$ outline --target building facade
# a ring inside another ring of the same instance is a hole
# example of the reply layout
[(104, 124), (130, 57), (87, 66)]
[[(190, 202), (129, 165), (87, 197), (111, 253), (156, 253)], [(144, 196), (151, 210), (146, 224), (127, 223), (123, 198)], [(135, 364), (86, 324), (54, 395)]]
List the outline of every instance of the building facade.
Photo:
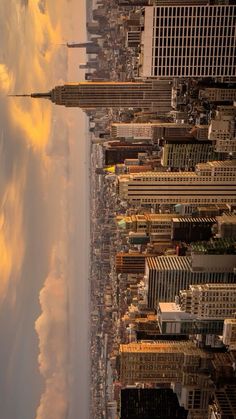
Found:
[(164, 146), (162, 152), (162, 156), (161, 163), (164, 167), (177, 168), (181, 168), (187, 170), (193, 169), (196, 164), (213, 160), (217, 160), (217, 153), (214, 152), (214, 148), (209, 141), (197, 141), (185, 142), (181, 142), (177, 143), (167, 142)]
[(189, 289), (180, 291), (178, 300), (181, 310), (182, 310), (199, 318), (203, 318), (207, 319), (211, 318), (216, 319), (224, 319), (232, 316), (236, 310), (236, 285), (232, 283), (233, 284), (222, 284), (218, 283), (216, 284), (213, 283), (209, 284), (200, 284), (190, 285)]
[(112, 137), (118, 137), (131, 138), (136, 140), (149, 139), (149, 140), (154, 139), (165, 137), (170, 137), (174, 136), (175, 137), (180, 136), (178, 137), (184, 136), (190, 131), (192, 127), (190, 124), (174, 123), (167, 123), (161, 122), (163, 123), (113, 123), (111, 126), (111, 133)]
[(135, 175), (123, 175), (119, 176), (117, 186), (120, 197), (137, 205), (149, 203), (154, 204), (193, 204), (197, 205), (202, 204), (221, 204), (225, 203), (236, 204), (236, 160), (226, 161), (217, 161), (197, 164), (194, 172), (148, 172)]
[[(196, 267), (192, 262), (191, 256), (164, 256), (150, 257), (146, 260), (145, 273), (145, 280), (147, 296), (147, 304), (149, 308), (156, 308), (159, 302), (173, 302), (180, 291), (188, 288), (192, 284), (221, 283), (234, 283), (235, 278), (232, 266), (229, 270), (226, 263), (222, 265), (224, 258), (220, 260), (221, 269), (219, 265), (214, 268), (214, 265), (219, 258), (218, 255), (215, 255), (214, 262), (211, 260), (213, 266), (204, 266), (206, 259), (202, 260), (202, 264), (198, 263)], [(207, 259), (209, 255), (205, 255)]]
[(235, 37), (235, 27), (236, 5), (208, 5), (190, 4), (176, 5), (174, 1), (172, 4), (149, 7), (145, 7), (145, 18), (143, 38), (142, 75), (147, 77), (152, 76), (168, 78), (177, 77), (234, 77), (236, 61), (234, 37)]
[(57, 105), (62, 105), (68, 107), (79, 107), (83, 109), (114, 108), (139, 108), (156, 111), (167, 112), (171, 111), (171, 85), (168, 81), (149, 80), (138, 82), (90, 82), (68, 83), (64, 85), (57, 86), (47, 93), (33, 93), (29, 96), (33, 98), (45, 98), (50, 100)]

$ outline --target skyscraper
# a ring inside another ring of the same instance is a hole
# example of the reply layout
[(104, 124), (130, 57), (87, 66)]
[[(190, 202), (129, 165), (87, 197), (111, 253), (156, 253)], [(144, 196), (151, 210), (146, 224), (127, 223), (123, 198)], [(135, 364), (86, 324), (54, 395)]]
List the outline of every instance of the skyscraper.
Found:
[[(233, 270), (236, 259), (235, 255), (200, 255), (202, 260), (195, 261), (194, 257), (184, 256), (164, 256), (150, 257), (146, 259), (146, 266), (145, 277), (147, 293), (147, 303), (149, 308), (156, 308), (158, 302), (174, 301), (177, 294), (182, 290), (187, 288), (192, 284), (221, 283), (234, 283), (235, 280)], [(231, 256), (228, 261), (227, 256)], [(229, 266), (229, 261), (231, 262), (231, 266)]]
[(171, 87), (170, 83), (166, 81), (147, 80), (138, 82), (90, 82), (68, 83), (64, 85), (57, 86), (47, 93), (33, 93), (29, 95), (33, 98), (45, 98), (50, 100), (57, 105), (62, 105), (68, 107), (79, 107), (83, 109), (98, 108), (128, 108), (132, 107), (164, 112), (169, 112), (171, 109)]
[(225, 161), (217, 161), (197, 164), (194, 172), (149, 172), (136, 174), (122, 175), (118, 177), (118, 182), (117, 186), (120, 197), (138, 205), (147, 203), (164, 204), (192, 204), (196, 205), (203, 204), (209, 204), (236, 203), (236, 160), (229, 160)]
[(185, 1), (180, 5), (176, 4), (176, 1), (172, 1), (165, 5), (159, 5), (145, 8), (145, 20), (143, 37), (142, 41), (143, 47), (143, 66), (142, 75), (146, 77), (154, 76), (161, 77), (235, 77), (236, 54), (235, 53), (235, 29), (236, 5), (211, 5), (197, 1), (192, 1), (187, 6)]
[(204, 353), (200, 350), (190, 341), (181, 341), (177, 342), (173, 341), (157, 341), (154, 343), (146, 342), (126, 344), (120, 344), (120, 376), (122, 384), (133, 384), (137, 382), (164, 383), (178, 382), (182, 382), (183, 366), (188, 367), (200, 367), (201, 363), (201, 357), (204, 357)]
[(219, 158), (216, 152), (214, 152), (214, 148), (210, 141), (200, 141), (192, 139), (192, 140), (184, 142), (184, 141), (169, 142), (167, 141), (163, 148), (162, 152), (162, 156), (161, 163), (164, 167), (177, 168), (177, 169), (182, 168), (188, 170), (194, 167), (198, 163), (205, 162)]

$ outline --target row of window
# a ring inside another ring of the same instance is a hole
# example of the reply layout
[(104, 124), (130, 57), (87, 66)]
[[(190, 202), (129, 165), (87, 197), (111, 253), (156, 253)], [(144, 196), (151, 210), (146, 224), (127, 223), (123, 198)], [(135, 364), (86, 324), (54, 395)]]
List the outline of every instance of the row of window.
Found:
[(218, 28), (220, 27), (224, 27), (225, 25), (233, 27), (235, 24), (236, 16), (219, 16), (215, 17), (207, 16), (196, 17), (192, 15), (188, 16), (183, 16), (174, 18), (172, 17), (165, 17), (157, 18), (154, 24), (158, 27), (174, 27), (178, 26), (181, 27), (185, 26), (206, 27), (214, 27)]
[(234, 6), (230, 6), (227, 5), (223, 6), (181, 6), (161, 7), (156, 7), (154, 8), (154, 12), (156, 17), (162, 16), (174, 16), (172, 17), (187, 16), (192, 15), (195, 17), (200, 17), (205, 15), (212, 16), (216, 17), (221, 15), (232, 16), (235, 14), (235, 10), (236, 10)]
[(195, 36), (193, 33), (193, 36), (188, 36), (184, 33), (182, 34), (180, 29), (179, 33), (175, 33), (174, 36), (169, 37), (165, 36), (160, 36), (155, 38), (154, 46), (156, 49), (156, 55), (157, 53), (157, 49), (164, 47), (170, 48), (179, 47), (185, 46), (189, 48), (192, 47), (193, 52), (197, 47), (201, 46), (203, 48), (207, 47), (211, 47), (215, 48), (216, 54), (219, 49), (221, 51), (225, 47), (230, 47), (229, 51), (234, 52), (234, 44), (233, 37), (220, 36), (212, 37), (205, 37), (201, 34)]

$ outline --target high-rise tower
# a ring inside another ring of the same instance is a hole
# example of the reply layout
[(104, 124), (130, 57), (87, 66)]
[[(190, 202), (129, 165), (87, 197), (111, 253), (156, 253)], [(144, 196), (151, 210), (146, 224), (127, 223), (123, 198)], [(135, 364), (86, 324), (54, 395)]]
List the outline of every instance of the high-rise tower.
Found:
[(141, 54), (142, 58), (142, 75), (146, 77), (154, 76), (161, 77), (235, 77), (235, 22), (236, 6), (227, 4), (212, 4), (208, 1), (191, 0), (190, 2), (173, 0), (169, 1), (158, 1), (156, 6), (150, 7), (145, 7), (145, 16), (144, 31), (142, 37), (142, 42), (143, 50)]
[(90, 82), (68, 83), (64, 85), (57, 86), (47, 93), (33, 93), (29, 95), (33, 98), (45, 98), (50, 100), (57, 105), (63, 105), (67, 107), (79, 107), (83, 109), (100, 108), (139, 108), (153, 110), (162, 112), (169, 112), (171, 109), (171, 85), (168, 81), (147, 80), (138, 82)]

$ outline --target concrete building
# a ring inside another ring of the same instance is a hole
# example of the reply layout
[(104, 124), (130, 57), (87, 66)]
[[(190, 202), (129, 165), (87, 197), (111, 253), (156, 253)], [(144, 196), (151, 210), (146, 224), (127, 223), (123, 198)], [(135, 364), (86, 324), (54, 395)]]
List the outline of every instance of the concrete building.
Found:
[(209, 141), (197, 141), (185, 142), (181, 142), (177, 143), (167, 142), (164, 146), (162, 150), (162, 155), (161, 164), (165, 167), (169, 167), (174, 169), (178, 168), (182, 168), (186, 170), (189, 170), (195, 167), (196, 164), (213, 160), (216, 160), (218, 156), (217, 156), (212, 145)]
[(204, 354), (190, 341), (179, 342), (165, 341), (159, 341), (151, 343), (146, 342), (127, 344), (120, 344), (120, 379), (123, 384), (129, 384), (131, 385), (137, 382), (163, 383), (180, 382), (182, 381), (182, 371), (183, 365), (191, 367), (201, 367), (201, 357), (205, 358)]
[(235, 45), (234, 45), (236, 5), (214, 5), (194, 3), (192, 2), (187, 6), (185, 1), (180, 6), (175, 2), (171, 2), (160, 5), (145, 8), (145, 15), (144, 30), (142, 40), (143, 51), (141, 59), (142, 69), (142, 76), (148, 77), (153, 76), (166, 78), (179, 77), (235, 77)]
[(216, 151), (224, 153), (231, 153), (231, 154), (236, 152), (236, 107), (229, 106), (227, 107), (219, 106), (217, 109), (215, 118), (210, 122), (208, 133), (208, 137), (212, 142)]
[(188, 216), (183, 217), (179, 216), (179, 217), (174, 216), (172, 220), (171, 227), (171, 239), (177, 241), (181, 241), (189, 243), (197, 241), (208, 240), (213, 236), (212, 228), (216, 222), (216, 219), (212, 217), (186, 217)]
[(208, 255), (204, 255), (197, 263), (188, 256), (164, 256), (150, 257), (146, 260), (145, 273), (145, 283), (147, 299), (147, 304), (149, 308), (156, 308), (160, 302), (171, 302), (175, 301), (175, 297), (179, 294), (180, 290), (186, 289), (192, 284), (221, 283), (234, 283), (235, 279), (234, 270), (232, 266), (227, 266), (227, 262), (224, 258), (225, 254), (219, 261), (219, 255), (213, 255), (213, 256), (208, 263)]
[(189, 289), (181, 290), (178, 299), (180, 309), (185, 312), (195, 316), (199, 319), (223, 319), (231, 317), (236, 311), (236, 285), (232, 283), (232, 284), (221, 283), (216, 284), (212, 283), (208, 284), (191, 284)]
[(182, 406), (192, 412), (197, 410), (201, 413), (203, 418), (207, 411), (210, 394), (209, 380), (203, 371), (208, 366), (208, 356), (189, 341), (181, 341), (177, 342), (169, 341), (157, 341), (152, 343), (148, 342), (134, 343), (126, 345), (120, 345), (120, 380), (123, 385), (139, 383), (163, 384), (172, 383), (181, 388), (180, 393), (178, 397)]
[(128, 143), (116, 141), (112, 142), (112, 141), (104, 144), (105, 164), (106, 165), (110, 165), (122, 163), (127, 159), (137, 159), (140, 153), (146, 152), (147, 150), (152, 149), (152, 145), (151, 144), (139, 143), (140, 144), (132, 143)]
[(226, 88), (211, 87), (199, 90), (199, 98), (202, 99), (206, 99), (210, 102), (229, 102), (233, 103), (236, 99), (236, 89), (234, 88)]
[[(228, 346), (230, 350), (236, 350), (236, 318), (229, 318), (224, 320), (223, 337), (223, 343), (227, 346)], [(234, 314), (236, 317), (236, 312)]]
[(168, 137), (180, 137), (184, 136), (189, 132), (192, 127), (188, 124), (176, 123), (164, 123), (113, 123), (111, 126), (111, 136), (117, 138), (115, 137), (119, 137), (130, 138), (136, 140), (148, 139), (149, 140)]
[(231, 215), (225, 214), (216, 217), (217, 225), (217, 237), (222, 238), (236, 238), (236, 215), (230, 214)]
[(193, 204), (197, 205), (202, 204), (236, 204), (236, 160), (228, 160), (226, 161), (217, 161), (197, 164), (194, 172), (150, 172), (118, 176), (117, 186), (119, 195), (122, 199), (127, 200), (133, 204), (139, 205), (148, 203), (153, 204)]
[(189, 313), (181, 309), (179, 305), (174, 302), (160, 302), (158, 306), (157, 315), (158, 322), (160, 329), (160, 333), (168, 335), (190, 335), (205, 334), (203, 335), (212, 334), (222, 334), (223, 331), (224, 321), (223, 319), (206, 318), (198, 317), (197, 315)]
[(235, 402), (236, 398), (236, 384), (230, 384), (216, 390), (213, 395), (213, 399), (210, 404), (209, 407), (207, 419), (235, 419), (236, 415), (236, 406)]
[(125, 230), (128, 234), (132, 232), (135, 233), (143, 233), (148, 237), (150, 242), (170, 240), (171, 236), (171, 229), (172, 219), (175, 214), (148, 214), (143, 214), (121, 217), (117, 217), (118, 225), (119, 230)]
[(116, 254), (116, 261), (115, 259), (116, 271), (118, 273), (144, 273), (145, 269), (145, 260), (148, 255), (147, 254), (139, 253), (131, 252), (133, 253), (121, 253), (121, 252)]

